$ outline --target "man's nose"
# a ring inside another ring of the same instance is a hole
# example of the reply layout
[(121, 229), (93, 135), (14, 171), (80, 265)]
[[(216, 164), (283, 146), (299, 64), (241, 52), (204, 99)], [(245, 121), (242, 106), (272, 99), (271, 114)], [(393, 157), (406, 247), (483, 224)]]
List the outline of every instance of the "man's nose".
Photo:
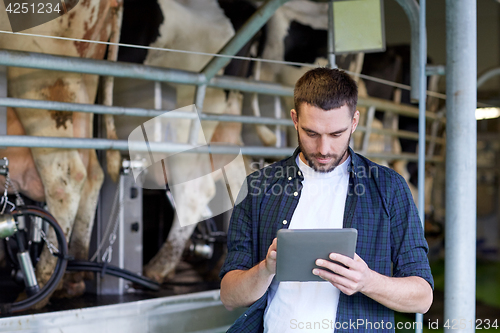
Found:
[(322, 156), (328, 155), (329, 151), (329, 147), (328, 140), (322, 136), (319, 140), (318, 147), (318, 151)]

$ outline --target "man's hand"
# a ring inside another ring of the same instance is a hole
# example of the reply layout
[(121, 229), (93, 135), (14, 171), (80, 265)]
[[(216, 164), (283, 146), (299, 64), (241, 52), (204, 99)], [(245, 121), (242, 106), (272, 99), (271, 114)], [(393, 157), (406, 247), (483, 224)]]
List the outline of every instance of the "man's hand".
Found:
[[(339, 263), (337, 263), (322, 259), (316, 261), (317, 265), (328, 269), (335, 273), (318, 268), (313, 269), (313, 274), (317, 275), (329, 282), (345, 294), (349, 296), (359, 292), (391, 309), (401, 312), (412, 312), (423, 313), (427, 312), (431, 305), (433, 300), (433, 293), (430, 284), (425, 280), (419, 276), (397, 277), (388, 277), (370, 269), (364, 261), (355, 253), (354, 259), (338, 254), (332, 253), (329, 258)], [(344, 267), (339, 262), (347, 267)]]
[(374, 272), (366, 264), (356, 253), (353, 259), (339, 254), (331, 253), (329, 257), (330, 259), (347, 266), (347, 268), (331, 261), (320, 259), (316, 260), (316, 265), (326, 268), (337, 274), (334, 274), (322, 269), (314, 269), (313, 274), (317, 275), (331, 283), (346, 295), (352, 295), (358, 292), (363, 292), (367, 290), (369, 283), (373, 282), (372, 276)]
[(269, 248), (265, 259), (260, 262), (249, 270), (234, 270), (227, 273), (223, 278), (221, 282), (221, 291), (220, 289), (221, 300), (228, 310), (244, 306), (249, 306), (261, 297), (262, 297), (270, 285), (276, 272), (277, 239), (275, 238)]
[(271, 245), (269, 246), (268, 251), (266, 257), (264, 261), (265, 267), (269, 273), (269, 274), (273, 275), (276, 274), (276, 267), (277, 247), (277, 238), (274, 238), (274, 239)]

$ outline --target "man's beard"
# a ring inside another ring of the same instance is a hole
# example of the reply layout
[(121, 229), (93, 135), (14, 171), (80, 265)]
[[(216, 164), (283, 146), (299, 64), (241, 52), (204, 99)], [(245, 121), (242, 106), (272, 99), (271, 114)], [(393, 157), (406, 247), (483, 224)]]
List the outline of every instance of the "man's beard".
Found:
[[(348, 153), (348, 149), (352, 133), (349, 134), (349, 138), (345, 147), (343, 151), (340, 155), (330, 154), (326, 155), (316, 154), (309, 154), (304, 148), (301, 142), (299, 134), (297, 130), (299, 148), (307, 162), (307, 163), (314, 171), (322, 173), (326, 173), (334, 170), (340, 163), (344, 157)], [(320, 169), (320, 166), (316, 165), (313, 158), (334, 158), (333, 163), (326, 169)]]

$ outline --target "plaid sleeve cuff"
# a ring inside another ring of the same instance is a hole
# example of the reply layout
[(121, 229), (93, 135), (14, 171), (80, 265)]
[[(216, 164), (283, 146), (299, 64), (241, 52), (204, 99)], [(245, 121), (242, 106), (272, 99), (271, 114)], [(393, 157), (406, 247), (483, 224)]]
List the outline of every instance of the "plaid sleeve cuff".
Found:
[(428, 282), (434, 291), (434, 281), (430, 270), (428, 266), (421, 263), (408, 263), (401, 269), (394, 273), (393, 277), (404, 277), (417, 276), (422, 278)]
[(227, 272), (234, 270), (247, 270), (251, 268), (251, 264), (252, 260), (251, 255), (245, 252), (239, 251), (232, 251), (228, 253), (223, 266), (219, 274), (221, 280)]
[(395, 187), (393, 193), (392, 209), (391, 244), (393, 252), (392, 260), (394, 265), (393, 277), (400, 277), (418, 276), (428, 281), (432, 288), (434, 288), (434, 283), (427, 256), (428, 252), (428, 247), (418, 213), (409, 189), (404, 179), (397, 174), (394, 180)]

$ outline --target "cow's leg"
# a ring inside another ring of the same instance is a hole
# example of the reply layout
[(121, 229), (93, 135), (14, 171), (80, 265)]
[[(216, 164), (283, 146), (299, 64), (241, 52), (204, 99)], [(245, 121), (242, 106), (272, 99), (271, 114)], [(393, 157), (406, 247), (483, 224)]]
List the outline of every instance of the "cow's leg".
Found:
[[(83, 185), (75, 218), (71, 235), (68, 242), (69, 246), (69, 254), (77, 260), (88, 260), (88, 254), (90, 238), (94, 220), (99, 192), (104, 178), (103, 170), (99, 164), (95, 150), (81, 149), (79, 153), (80, 158), (86, 170), (87, 176)], [(93, 127), (93, 115), (88, 113), (73, 112), (72, 116), (73, 130), (73, 137), (92, 137)], [(82, 273), (65, 274), (63, 290), (59, 292), (57, 296), (75, 296), (83, 293), (85, 289)], [(94, 91), (85, 92), (85, 88), (89, 85), (84, 85), (81, 90), (83, 91), (80, 98), (84, 100), (89, 100), (95, 96)], [(91, 86), (95, 86), (97, 78), (93, 76), (82, 76), (83, 79), (92, 82)]]
[(166, 241), (159, 251), (144, 268), (144, 275), (160, 283), (169, 275), (174, 272), (175, 268), (179, 262), (187, 242), (196, 227), (196, 224), (181, 227), (179, 221), (177, 214), (175, 214), (172, 226)]
[[(119, 151), (115, 150), (106, 150), (107, 171), (111, 178), (115, 183), (118, 181), (120, 172), (121, 162), (121, 156)], [(123, 10), (123, 3), (118, 2), (116, 9), (112, 13), (112, 30), (110, 42), (114, 43), (118, 43), (120, 39), (120, 34), (122, 22)], [(113, 106), (113, 97), (114, 77), (107, 76), (103, 78), (104, 87), (103, 91), (104, 99), (103, 104), (109, 106)], [(107, 139), (114, 140), (118, 139), (113, 115), (104, 115)], [(118, 45), (110, 45), (108, 49), (108, 61), (117, 61), (118, 55)]]
[(144, 275), (157, 281), (162, 282), (166, 276), (173, 272), (182, 255), (187, 240), (189, 239), (202, 215), (203, 211), (215, 194), (215, 183), (208, 180), (205, 176), (182, 184), (176, 185), (176, 201), (176, 207), (183, 206), (184, 210), (189, 209), (190, 214), (183, 216), (184, 228), (180, 224), (178, 215), (176, 212), (173, 223), (166, 241), (159, 251), (144, 268)]
[[(186, 207), (189, 207), (191, 211), (188, 222), (185, 227), (181, 227), (176, 213), (173, 224), (169, 233), (167, 240), (156, 256), (152, 259), (144, 269), (144, 274), (153, 279), (160, 282), (168, 275), (173, 272), (181, 257), (187, 241), (190, 237), (196, 226), (195, 222), (199, 219), (203, 211), (215, 194), (215, 184), (202, 179), (196, 179), (190, 182), (182, 184), (182, 195), (177, 195), (183, 202), (178, 203)], [(219, 123), (216, 128), (211, 138), (211, 142), (222, 142), (237, 145), (242, 145), (241, 133), (242, 123)], [(233, 164), (228, 164), (225, 168), (229, 183), (228, 185), (231, 190), (234, 199), (244, 179), (246, 175), (246, 168), (240, 169)], [(226, 103), (224, 114), (241, 114), (242, 104), (242, 94), (235, 92), (231, 92)], [(225, 165), (234, 159), (233, 155), (217, 155), (218, 164)], [(222, 177), (222, 172), (217, 172), (213, 174), (215, 181)], [(221, 162), (227, 160), (226, 164)]]
[[(87, 174), (84, 166), (78, 152), (74, 150), (42, 149), (32, 149), (34, 159), (41, 176), (44, 185), (46, 201), (50, 211), (61, 227), (67, 240), (71, 234), (74, 219), (78, 209), (81, 193)], [(36, 268), (36, 275), (40, 286), (44, 286), (53, 273), (57, 259), (55, 256), (51, 255), (47, 248), (44, 248)], [(49, 232), (49, 240), (55, 243), (55, 238), (54, 231)], [(35, 307), (40, 308), (47, 303), (48, 297), (43, 301), (38, 303)]]
[(104, 179), (104, 172), (99, 164), (95, 150), (88, 150), (89, 162), (87, 169), (87, 176), (86, 181), (83, 187), (82, 193), (69, 245), (69, 253), (77, 260), (88, 260), (90, 236), (93, 226), (96, 208), (100, 189)]
[[(50, 211), (61, 227), (67, 239), (70, 237), (81, 196), (81, 192), (87, 176), (86, 166), (77, 150), (71, 149), (33, 148), (32, 153), (35, 164), (43, 184), (46, 201)], [(85, 85), (88, 79), (79, 74), (68, 74), (63, 77), (58, 73), (36, 70), (10, 68), (9, 73), (9, 88), (14, 96), (24, 98), (58, 100), (70, 102), (82, 102), (86, 103), (90, 100)], [(73, 113), (56, 111), (27, 109), (18, 108), (16, 111), (27, 135), (40, 136), (74, 137)], [(37, 278), (40, 284), (44, 285), (52, 274), (57, 258), (53, 256), (45, 248), (42, 253), (36, 269)]]
[[(73, 227), (69, 244), (69, 255), (73, 257), (77, 260), (83, 260), (87, 262), (89, 254), (89, 246), (91, 234), (94, 222), (95, 213), (99, 194), (104, 178), (103, 170), (99, 164), (95, 150), (88, 150), (83, 152), (88, 159), (87, 177), (83, 187), (81, 196)], [(85, 291), (84, 274), (80, 272), (65, 275), (64, 288), (57, 296), (62, 297), (71, 297), (81, 295)]]
[[(275, 146), (277, 141), (276, 134), (272, 131), (265, 125), (257, 125), (255, 126), (258, 136), (262, 143), (266, 146)], [(261, 117), (258, 94), (254, 93), (251, 99), (251, 106), (254, 116)], [(261, 62), (257, 61), (255, 65), (254, 74), (254, 79), (258, 81), (260, 78), (261, 66)], [(239, 113), (237, 114), (241, 114), (241, 100), (240, 102)], [(235, 95), (235, 91), (230, 93)], [(231, 99), (231, 95), (230, 95), (228, 99), (229, 100)], [(240, 134), (241, 136), (241, 129)]]

